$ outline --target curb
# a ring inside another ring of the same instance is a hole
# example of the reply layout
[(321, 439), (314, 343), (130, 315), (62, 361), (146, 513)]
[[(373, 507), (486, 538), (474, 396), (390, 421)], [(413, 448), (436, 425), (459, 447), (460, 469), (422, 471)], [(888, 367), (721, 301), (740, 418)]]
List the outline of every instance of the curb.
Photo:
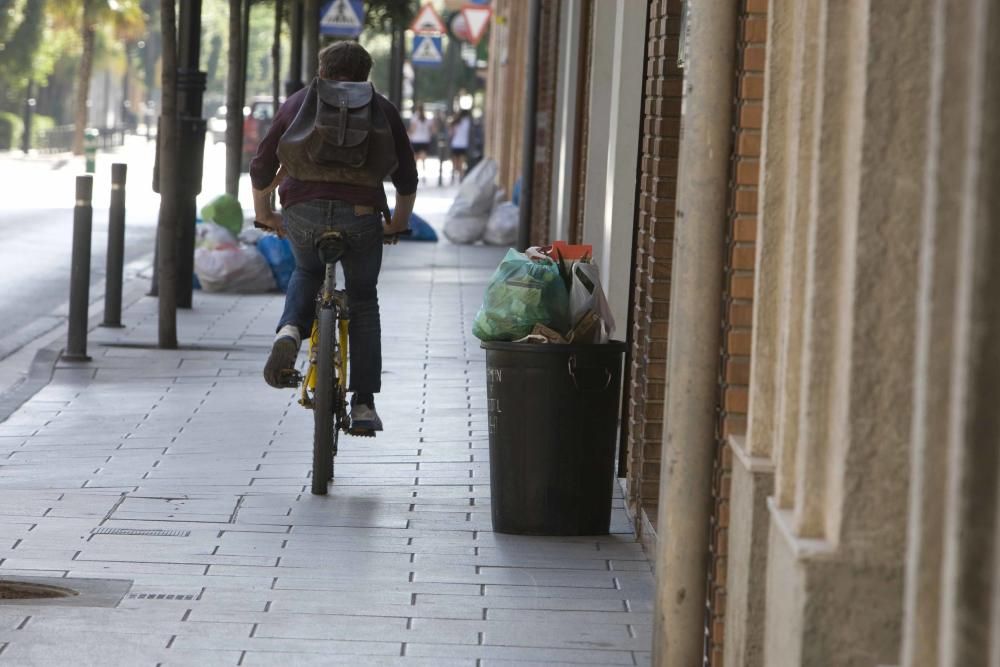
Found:
[[(0, 423), (4, 422), (15, 412), (52, 381), (56, 367), (64, 350), (65, 336), (60, 336), (56, 340), (37, 350), (30, 364), (26, 377), (0, 393)], [(122, 309), (123, 314), (146, 295), (149, 280), (140, 274), (146, 269), (139, 269), (133, 277), (123, 282)], [(103, 297), (90, 304), (89, 309), (92, 313), (88, 316), (87, 329), (88, 333), (100, 327), (103, 321)], [(66, 326), (66, 318), (61, 318), (58, 324), (37, 336), (46, 336), (57, 328)]]

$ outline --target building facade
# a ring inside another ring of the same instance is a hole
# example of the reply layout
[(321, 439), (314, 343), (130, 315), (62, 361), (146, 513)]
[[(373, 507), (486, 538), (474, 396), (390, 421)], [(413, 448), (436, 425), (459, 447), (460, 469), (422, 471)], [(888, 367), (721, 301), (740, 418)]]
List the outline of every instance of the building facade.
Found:
[[(690, 0), (541, 0), (531, 241), (563, 239), (591, 244), (627, 355), (619, 476), (636, 530), (656, 568), (658, 592), (653, 632), (654, 663), (668, 666), (1000, 665), (1000, 493), (1000, 357), (995, 344), (1000, 328), (1000, 57), (1000, 4), (986, 0), (888, 0), (842, 4), (826, 0)], [(495, 0), (494, 60), (490, 80), (489, 154), (501, 164), (502, 186), (511, 187), (522, 165), (526, 38), (532, 2)]]

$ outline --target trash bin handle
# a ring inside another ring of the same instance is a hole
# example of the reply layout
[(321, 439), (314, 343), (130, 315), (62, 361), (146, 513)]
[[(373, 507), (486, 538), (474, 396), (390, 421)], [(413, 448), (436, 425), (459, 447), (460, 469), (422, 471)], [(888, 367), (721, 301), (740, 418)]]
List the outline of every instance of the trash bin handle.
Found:
[[(577, 363), (576, 355), (570, 355), (567, 365), (567, 369), (570, 376), (576, 389), (579, 390), (581, 389), (577, 380), (575, 371)], [(612, 375), (610, 370), (604, 367), (603, 369), (606, 375), (605, 385), (597, 391), (603, 391), (607, 390), (611, 383), (612, 379)]]

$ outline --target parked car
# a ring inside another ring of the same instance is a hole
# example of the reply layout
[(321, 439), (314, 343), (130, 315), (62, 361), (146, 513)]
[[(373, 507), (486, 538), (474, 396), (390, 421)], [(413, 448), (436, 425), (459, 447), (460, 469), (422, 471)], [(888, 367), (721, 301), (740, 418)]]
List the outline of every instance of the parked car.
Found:
[(207, 124), (208, 135), (213, 143), (223, 143), (225, 139), (227, 124), (227, 107), (224, 105), (218, 107), (213, 116), (208, 119)]
[(258, 96), (253, 98), (248, 106), (244, 107), (243, 146), (243, 169), (248, 169), (250, 161), (255, 154), (259, 143), (264, 137), (272, 124), (274, 115), (273, 98), (269, 96)]

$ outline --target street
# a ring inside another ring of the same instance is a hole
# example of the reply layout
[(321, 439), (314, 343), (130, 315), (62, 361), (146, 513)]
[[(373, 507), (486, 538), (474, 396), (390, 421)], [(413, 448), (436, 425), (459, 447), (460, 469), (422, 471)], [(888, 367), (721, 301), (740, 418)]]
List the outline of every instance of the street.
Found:
[[(18, 151), (0, 155), (0, 176), (8, 200), (0, 211), (0, 279), (5, 288), (0, 294), (0, 394), (19, 379), (32, 355), (24, 353), (14, 364), (13, 355), (64, 334), (69, 292), (76, 176), (84, 174), (84, 159), (41, 155), (22, 156)], [(94, 179), (92, 252), (91, 257), (90, 301), (100, 309), (104, 296), (111, 163), (122, 162), (128, 165), (126, 192), (126, 278), (148, 279), (152, 266), (159, 198), (151, 189), (155, 143), (138, 136), (130, 136), (124, 147), (98, 155)], [(223, 144), (207, 144), (205, 154), (205, 174), (203, 192), (198, 201), (199, 208), (224, 190), (225, 153)], [(241, 184), (241, 202), (249, 203), (249, 179), (244, 175)]]

